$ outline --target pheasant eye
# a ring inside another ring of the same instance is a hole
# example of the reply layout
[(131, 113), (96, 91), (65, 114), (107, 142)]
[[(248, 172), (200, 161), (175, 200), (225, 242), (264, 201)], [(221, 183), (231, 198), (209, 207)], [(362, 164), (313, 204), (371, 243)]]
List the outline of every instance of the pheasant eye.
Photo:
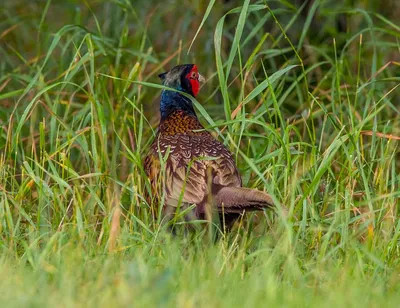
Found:
[(197, 78), (197, 73), (196, 72), (192, 72), (191, 74), (191, 78), (193, 79), (197, 79), (198, 77)]

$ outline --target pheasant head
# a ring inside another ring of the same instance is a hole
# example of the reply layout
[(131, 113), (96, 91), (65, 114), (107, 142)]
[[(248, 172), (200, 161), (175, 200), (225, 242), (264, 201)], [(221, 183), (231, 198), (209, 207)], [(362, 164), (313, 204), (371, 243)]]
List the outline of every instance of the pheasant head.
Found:
[(186, 93), (194, 97), (198, 94), (200, 87), (200, 83), (204, 81), (204, 77), (199, 74), (198, 71), (197, 66), (193, 64), (187, 64), (181, 65), (175, 67), (169, 71), (159, 75), (163, 82), (163, 85), (174, 90), (164, 89), (161, 96), (160, 109), (162, 119), (167, 117), (171, 113), (177, 110), (182, 110), (189, 114), (195, 115), (193, 105), (190, 99), (180, 92)]

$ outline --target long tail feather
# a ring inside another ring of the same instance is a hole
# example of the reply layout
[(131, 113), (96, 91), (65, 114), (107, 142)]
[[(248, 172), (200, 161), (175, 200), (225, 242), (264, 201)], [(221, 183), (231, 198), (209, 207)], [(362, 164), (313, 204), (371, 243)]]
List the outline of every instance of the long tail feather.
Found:
[(215, 201), (218, 207), (219, 212), (230, 213), (241, 213), (245, 210), (246, 211), (257, 211), (274, 206), (273, 200), (269, 194), (253, 189), (246, 188), (240, 187), (222, 187), (215, 196)]

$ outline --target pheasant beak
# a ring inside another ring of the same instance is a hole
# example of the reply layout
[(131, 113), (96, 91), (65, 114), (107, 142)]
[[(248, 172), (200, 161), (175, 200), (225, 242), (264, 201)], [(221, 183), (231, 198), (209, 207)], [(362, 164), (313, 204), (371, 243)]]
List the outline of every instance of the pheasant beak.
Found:
[(205, 82), (205, 78), (200, 74), (198, 74), (198, 80), (200, 84), (204, 84)]

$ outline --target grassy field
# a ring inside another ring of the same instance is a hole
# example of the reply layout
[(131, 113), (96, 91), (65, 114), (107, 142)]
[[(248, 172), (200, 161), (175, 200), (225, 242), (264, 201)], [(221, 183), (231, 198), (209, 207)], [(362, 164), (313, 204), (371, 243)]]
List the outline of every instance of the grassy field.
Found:
[[(395, 1), (300, 1), (226, 1), (64, 0), (43, 1), (3, 0), (0, 9), (0, 300), (3, 307), (132, 307), (292, 307), (397, 307), (400, 300), (400, 107), (400, 4)], [(270, 192), (278, 204), (289, 208), (288, 218), (274, 212), (247, 215), (231, 232), (213, 242), (207, 229), (187, 236), (173, 236), (152, 219), (144, 196), (149, 184), (141, 165), (158, 123), (159, 81), (157, 75), (180, 63), (196, 63), (207, 81), (197, 98), (196, 108), (203, 124), (233, 152), (245, 185)]]

